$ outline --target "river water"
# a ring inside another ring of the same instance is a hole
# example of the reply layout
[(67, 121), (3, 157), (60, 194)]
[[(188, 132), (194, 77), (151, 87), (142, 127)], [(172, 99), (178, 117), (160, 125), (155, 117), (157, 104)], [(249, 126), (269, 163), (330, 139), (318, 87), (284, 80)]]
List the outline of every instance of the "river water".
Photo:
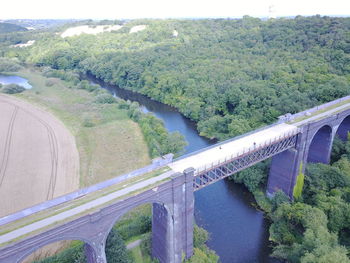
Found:
[[(195, 193), (195, 217), (197, 224), (206, 229), (210, 234), (210, 241), (206, 244), (219, 255), (221, 263), (276, 263), (281, 261), (269, 257), (271, 250), (268, 239), (269, 235), (268, 233), (269, 223), (264, 217), (263, 213), (255, 208), (255, 202), (253, 196), (241, 185), (236, 184), (228, 180), (222, 180)], [(142, 95), (110, 85), (96, 79), (88, 78), (93, 82), (98, 84), (107, 89), (115, 96), (126, 100), (137, 101), (144, 112), (151, 112), (163, 121), (169, 132), (178, 131), (184, 136), (188, 143), (185, 153), (189, 153), (214, 144), (215, 142), (200, 136), (197, 131), (195, 123), (181, 115), (176, 109), (167, 105), (160, 103)]]
[(0, 75), (0, 83), (4, 85), (11, 84), (16, 84), (21, 86), (25, 88), (26, 89), (30, 89), (33, 87), (28, 83), (27, 79), (18, 76), (14, 76)]
[[(210, 239), (207, 245), (218, 254), (222, 263), (276, 263), (281, 261), (268, 257), (272, 250), (269, 248), (268, 234), (269, 223), (264, 217), (263, 213), (254, 207), (254, 199), (250, 193), (242, 186), (234, 183), (228, 180), (222, 180), (195, 193), (195, 217), (197, 224), (206, 229), (210, 234)], [(215, 142), (198, 135), (195, 123), (184, 117), (174, 108), (152, 100), (145, 96), (125, 90), (104, 83), (95, 79), (89, 79), (107, 89), (114, 95), (123, 99), (138, 102), (144, 112), (152, 112), (154, 115), (163, 120), (165, 126), (170, 132), (177, 131), (184, 135), (188, 143), (185, 153), (189, 153), (214, 144)], [(28, 83), (26, 79), (14, 76), (6, 76), (0, 75), (0, 83), (8, 84), (13, 83), (21, 85)]]

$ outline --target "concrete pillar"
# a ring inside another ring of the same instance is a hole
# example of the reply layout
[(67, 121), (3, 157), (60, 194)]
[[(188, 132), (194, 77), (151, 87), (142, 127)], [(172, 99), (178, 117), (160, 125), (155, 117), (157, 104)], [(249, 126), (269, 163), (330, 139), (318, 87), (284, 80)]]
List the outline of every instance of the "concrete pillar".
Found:
[(300, 164), (302, 160), (302, 156), (300, 156), (300, 152), (295, 149), (290, 149), (276, 155), (272, 159), (268, 180), (267, 191), (267, 196), (272, 197), (276, 191), (281, 190), (288, 196), (293, 200), (293, 191), (296, 180), (299, 173)]
[(184, 218), (183, 237), (184, 237), (183, 244), (184, 245), (183, 250), (187, 259), (191, 257), (193, 254), (193, 239), (194, 217), (194, 194), (193, 187), (194, 171), (196, 171), (192, 168), (187, 168), (189, 169), (184, 170), (185, 182), (185, 204), (183, 214), (184, 212), (183, 220)]
[(167, 210), (162, 204), (154, 203), (152, 209), (152, 257), (158, 259), (160, 263), (164, 263), (169, 262), (169, 263), (174, 262), (171, 257), (173, 253), (172, 242), (171, 230), (172, 220), (171, 216)]
[(173, 175), (172, 179), (173, 191), (173, 241), (174, 251), (174, 263), (178, 263), (182, 262), (182, 256), (184, 245), (185, 236), (184, 238), (185, 219), (185, 213), (186, 207), (185, 203), (186, 197), (186, 190), (185, 177), (183, 173), (178, 173)]
[(84, 249), (85, 255), (87, 259), (87, 263), (95, 263), (96, 261), (96, 256), (94, 250), (89, 244), (85, 244), (84, 247)]
[(193, 253), (193, 231), (194, 209), (194, 202), (193, 183), (194, 169), (190, 168), (184, 171), (184, 173), (177, 173), (172, 176), (172, 215), (169, 215), (169, 211), (161, 204), (157, 203), (153, 204), (152, 229), (152, 256), (158, 259), (162, 263), (181, 263), (183, 254), (187, 258), (191, 257)]
[(87, 263), (107, 263), (105, 251), (105, 242), (102, 236), (103, 235), (99, 235), (96, 240), (92, 241), (92, 245), (86, 244), (84, 245), (84, 249), (87, 260)]

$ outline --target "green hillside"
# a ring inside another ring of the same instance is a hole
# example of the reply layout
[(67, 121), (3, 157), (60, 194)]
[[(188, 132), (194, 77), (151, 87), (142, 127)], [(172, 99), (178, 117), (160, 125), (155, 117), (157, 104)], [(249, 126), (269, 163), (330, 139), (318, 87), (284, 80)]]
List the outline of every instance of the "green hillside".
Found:
[[(222, 139), (242, 133), (275, 120), (278, 116), (289, 112), (294, 113), (317, 104), (350, 94), (350, 18), (315, 17), (297, 17), (293, 19), (271, 19), (266, 21), (250, 17), (239, 19), (168, 20), (136, 20), (126, 23), (119, 31), (94, 35), (83, 34), (79, 36), (63, 38), (53, 34), (37, 42), (25, 57), (26, 61), (40, 65), (48, 65), (58, 69), (76, 69), (93, 74), (107, 82), (148, 95), (156, 100), (176, 107), (186, 116), (198, 122), (198, 128), (202, 135)], [(130, 34), (130, 29), (138, 25), (147, 25), (144, 30)]]
[(3, 33), (7, 33), (21, 31), (29, 31), (25, 28), (14, 24), (8, 23), (0, 23), (0, 34)]

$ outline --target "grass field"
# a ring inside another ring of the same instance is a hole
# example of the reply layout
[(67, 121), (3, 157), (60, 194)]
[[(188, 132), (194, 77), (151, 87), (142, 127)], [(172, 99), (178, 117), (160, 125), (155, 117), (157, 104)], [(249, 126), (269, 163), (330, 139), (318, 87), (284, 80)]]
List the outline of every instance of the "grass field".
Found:
[(54, 85), (47, 85), (48, 79), (35, 69), (24, 69), (14, 74), (26, 78), (34, 88), (17, 95), (19, 97), (37, 105), (51, 112), (61, 120), (75, 136), (80, 157), (80, 185), (81, 187), (90, 185), (142, 167), (150, 163), (150, 160), (147, 147), (140, 129), (136, 123), (129, 119), (125, 111), (117, 108), (114, 104), (98, 104), (94, 102), (96, 94), (81, 89), (67, 88), (69, 86), (63, 81), (58, 79), (54, 79)]

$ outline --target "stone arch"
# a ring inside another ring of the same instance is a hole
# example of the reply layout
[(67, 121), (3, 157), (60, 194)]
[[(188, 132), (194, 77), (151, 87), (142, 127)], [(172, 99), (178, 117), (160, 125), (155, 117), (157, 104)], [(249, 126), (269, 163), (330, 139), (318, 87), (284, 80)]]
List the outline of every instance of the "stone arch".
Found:
[(325, 125), (319, 129), (313, 136), (311, 142), (309, 146), (307, 158), (307, 162), (316, 163), (323, 163), (327, 164), (329, 163), (332, 144), (333, 138), (332, 133), (332, 129), (329, 125)]
[(350, 132), (350, 115), (346, 117), (345, 117), (340, 124), (337, 129), (336, 133), (342, 141), (347, 141), (348, 137), (348, 133)]
[(171, 208), (165, 203), (158, 200), (145, 200), (142, 202), (138, 202), (124, 209), (120, 212), (116, 214), (114, 219), (108, 229), (104, 242), (106, 243), (108, 236), (115, 224), (122, 219), (124, 215), (143, 205), (150, 204), (152, 205), (152, 256), (158, 259), (161, 263), (166, 262), (174, 262), (172, 258), (174, 254), (173, 241), (174, 236), (173, 215)]
[[(86, 254), (87, 258), (96, 258), (97, 256), (97, 252), (94, 247), (92, 243), (88, 240), (84, 238), (78, 237), (60, 237), (56, 238), (53, 238), (46, 242), (44, 242), (38, 246), (34, 246), (24, 252), (16, 261), (16, 263), (21, 263), (25, 260), (31, 255), (37, 251), (45, 247), (46, 246), (62, 241), (80, 241), (84, 242), (84, 247), (85, 253), (93, 253), (90, 255)], [(89, 259), (88, 262), (90, 262)]]

